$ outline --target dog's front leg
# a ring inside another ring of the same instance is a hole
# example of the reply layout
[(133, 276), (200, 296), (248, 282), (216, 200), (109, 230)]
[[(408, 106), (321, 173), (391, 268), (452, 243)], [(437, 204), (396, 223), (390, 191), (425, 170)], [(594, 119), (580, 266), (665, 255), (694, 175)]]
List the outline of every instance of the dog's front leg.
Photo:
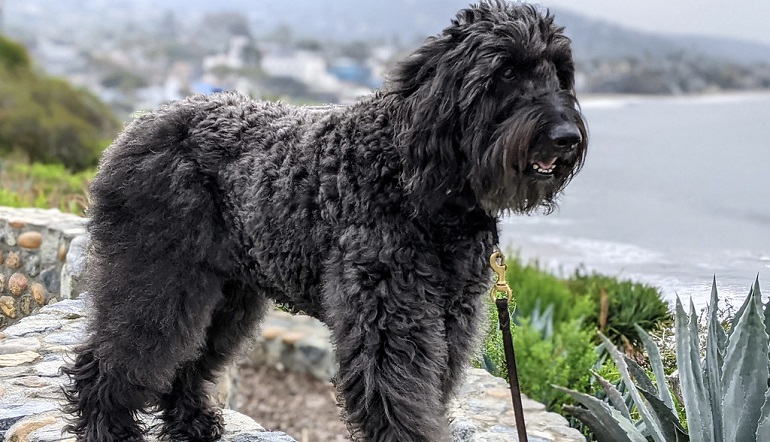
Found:
[(354, 439), (370, 442), (445, 442), (449, 440), (448, 426), (442, 401), (442, 378), (447, 369), (448, 356), (443, 313), (437, 297), (438, 292), (421, 271), (432, 265), (419, 256), (415, 250), (376, 241), (348, 244), (349, 250), (338, 251), (338, 260), (327, 270), (325, 293), (327, 323), (331, 326), (336, 345), (336, 352), (340, 367), (337, 382), (346, 412), (349, 427)]

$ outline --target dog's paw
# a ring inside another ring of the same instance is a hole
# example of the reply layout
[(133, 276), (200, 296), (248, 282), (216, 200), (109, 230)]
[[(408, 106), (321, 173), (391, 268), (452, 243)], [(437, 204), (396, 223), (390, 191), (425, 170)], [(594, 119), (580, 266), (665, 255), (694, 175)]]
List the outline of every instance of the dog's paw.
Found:
[(197, 410), (194, 414), (186, 416), (182, 419), (171, 422), (167, 422), (163, 427), (161, 434), (164, 439), (175, 442), (212, 442), (220, 439), (224, 433), (224, 421), (221, 413), (217, 410)]

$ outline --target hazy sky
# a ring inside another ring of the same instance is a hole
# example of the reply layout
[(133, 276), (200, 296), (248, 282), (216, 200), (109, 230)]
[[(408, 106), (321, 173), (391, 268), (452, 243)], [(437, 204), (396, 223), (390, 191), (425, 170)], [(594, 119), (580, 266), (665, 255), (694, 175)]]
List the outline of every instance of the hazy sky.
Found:
[(765, 0), (586, 0), (539, 0), (543, 5), (568, 8), (589, 16), (623, 24), (641, 30), (675, 33), (700, 34), (731, 37), (770, 44), (770, 1)]

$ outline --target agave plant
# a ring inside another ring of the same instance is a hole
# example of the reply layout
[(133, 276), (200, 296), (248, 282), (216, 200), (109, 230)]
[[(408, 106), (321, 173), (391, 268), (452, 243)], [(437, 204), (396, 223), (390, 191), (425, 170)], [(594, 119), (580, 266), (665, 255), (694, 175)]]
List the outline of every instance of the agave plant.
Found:
[[(717, 316), (718, 294), (714, 280), (707, 317), (707, 332), (704, 355), (700, 350), (698, 317), (691, 301), (689, 318), (677, 297), (675, 321), (677, 365), (682, 399), (686, 415), (687, 431), (678, 417), (671, 392), (667, 383), (659, 350), (649, 335), (639, 327), (637, 331), (646, 349), (656, 384), (637, 363), (626, 357), (604, 336), (600, 335), (602, 341), (617, 367), (630, 399), (629, 403), (616, 387), (593, 373), (607, 394), (607, 402), (576, 391), (555, 387), (568, 394), (586, 408), (566, 405), (563, 409), (585, 423), (592, 431), (599, 442), (685, 442), (770, 442), (770, 359), (767, 354), (770, 347), (770, 303), (763, 308), (758, 278), (733, 320), (730, 328), (726, 333)], [(632, 415), (627, 403), (638, 412)], [(638, 415), (636, 422), (631, 416)]]

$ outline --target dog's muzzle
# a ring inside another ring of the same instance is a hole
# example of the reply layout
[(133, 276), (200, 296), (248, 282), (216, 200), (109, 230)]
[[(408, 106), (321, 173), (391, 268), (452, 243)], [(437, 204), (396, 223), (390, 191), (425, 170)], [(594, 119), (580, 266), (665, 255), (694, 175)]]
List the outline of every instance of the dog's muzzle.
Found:
[(570, 161), (576, 154), (579, 145), (582, 141), (582, 135), (577, 125), (567, 121), (562, 121), (551, 126), (541, 139), (540, 154), (531, 160), (531, 168), (536, 178), (550, 178), (559, 164)]

